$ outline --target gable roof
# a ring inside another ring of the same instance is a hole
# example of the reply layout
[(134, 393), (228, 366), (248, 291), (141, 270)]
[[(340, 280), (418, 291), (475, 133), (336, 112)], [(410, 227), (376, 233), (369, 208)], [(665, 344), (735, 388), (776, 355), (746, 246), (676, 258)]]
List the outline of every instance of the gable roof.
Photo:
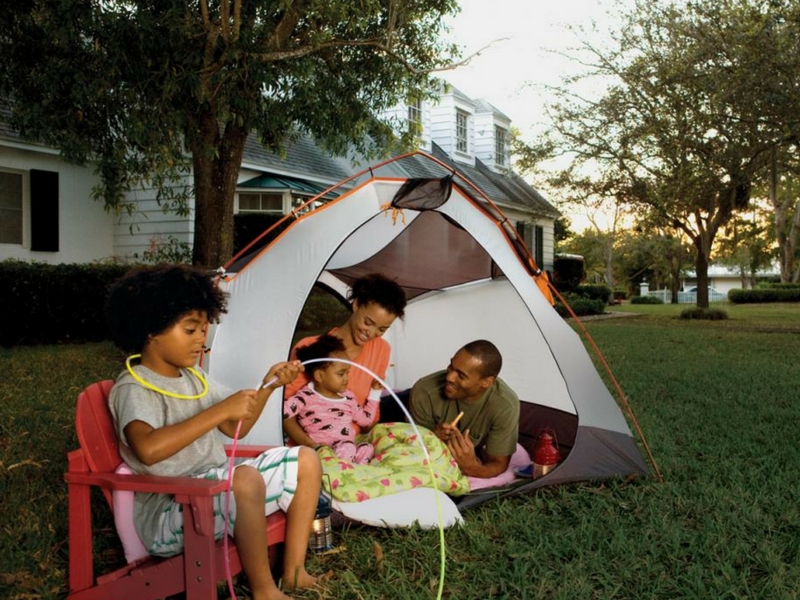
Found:
[(346, 167), (342, 158), (334, 157), (322, 150), (308, 134), (298, 133), (291, 136), (284, 146), (284, 150), (280, 155), (269, 151), (260, 142), (257, 135), (251, 133), (246, 140), (243, 156), (243, 166), (248, 165), (258, 170), (262, 170), (277, 174), (299, 176), (312, 180), (336, 183), (348, 177), (353, 173)]
[(505, 114), (485, 99), (475, 99), (476, 109), (476, 113), (491, 113), (497, 116), (510, 122), (512, 119)]
[(449, 166), (455, 171), (460, 173), (484, 192), (493, 202), (510, 206), (514, 206), (523, 210), (534, 212), (536, 215), (555, 218), (561, 213), (523, 179), (509, 170), (507, 174), (501, 174), (494, 171), (479, 159), (475, 158), (475, 166), (454, 161), (433, 141), (431, 155)]

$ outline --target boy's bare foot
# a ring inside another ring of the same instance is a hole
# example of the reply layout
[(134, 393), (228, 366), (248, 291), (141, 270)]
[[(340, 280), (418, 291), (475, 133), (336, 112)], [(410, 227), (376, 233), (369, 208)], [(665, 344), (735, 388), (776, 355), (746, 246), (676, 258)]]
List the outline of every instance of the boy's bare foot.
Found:
[(262, 593), (257, 593), (254, 591), (252, 591), (252, 600), (292, 600), (291, 597), (284, 594), (281, 590), (275, 587)]
[(285, 572), (282, 581), (282, 586), (284, 590), (300, 590), (313, 587), (322, 582), (324, 578), (319, 579), (309, 574), (302, 566), (289, 572)]

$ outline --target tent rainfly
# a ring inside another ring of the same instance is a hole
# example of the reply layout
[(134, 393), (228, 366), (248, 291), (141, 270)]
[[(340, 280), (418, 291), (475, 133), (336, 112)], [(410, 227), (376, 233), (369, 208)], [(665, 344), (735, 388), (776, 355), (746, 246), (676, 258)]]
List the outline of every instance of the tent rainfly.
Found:
[[(229, 311), (209, 337), (211, 352), (206, 367), (214, 378), (234, 388), (256, 386), (266, 366), (288, 358), (299, 315), (312, 288), (319, 284), (345, 299), (349, 283), (366, 273), (381, 272), (393, 278), (406, 290), (409, 300), (404, 321), (397, 320), (384, 336), (391, 345), (392, 357), (386, 380), (393, 389), (409, 389), (418, 378), (446, 366), (456, 349), (474, 339), (489, 339), (500, 349), (504, 361), (501, 376), (521, 398), (520, 443), (529, 450), (544, 427), (554, 429), (564, 460), (543, 478), (525, 481), (511, 490), (514, 494), (545, 485), (648, 473), (648, 469), (619, 407), (599, 376), (577, 333), (559, 316), (540, 287), (543, 276), (501, 212), (477, 188), (444, 165), (429, 155), (418, 152), (369, 169), (363, 182), (353, 178), (339, 185), (337, 198), (297, 218), (269, 245), (242, 253), (229, 264), (220, 284), (229, 294)], [(244, 443), (279, 444), (283, 442), (280, 402), (270, 402)], [(413, 179), (397, 162), (408, 159), (426, 164), (427, 173), (437, 174), (441, 179)], [(465, 497), (459, 506), (480, 501)]]

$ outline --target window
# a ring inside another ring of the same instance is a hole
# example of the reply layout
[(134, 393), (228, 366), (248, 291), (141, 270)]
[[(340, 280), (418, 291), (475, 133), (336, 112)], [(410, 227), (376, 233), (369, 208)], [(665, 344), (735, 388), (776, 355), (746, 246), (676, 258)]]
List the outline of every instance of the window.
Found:
[(495, 125), (495, 164), (501, 166), (506, 166), (506, 129)]
[(272, 213), (283, 214), (283, 194), (277, 193), (239, 193), (239, 213)]
[(23, 229), (23, 195), (22, 174), (0, 171), (0, 243), (21, 245)]
[(456, 151), (464, 153), (468, 153), (468, 114), (462, 111), (457, 111), (456, 116)]
[(530, 250), (536, 264), (540, 269), (544, 269), (544, 230), (542, 226), (532, 225), (518, 220), (516, 227), (517, 232), (526, 245)]
[(414, 100), (409, 102), (408, 109), (408, 130), (412, 133), (418, 133), (422, 131), (422, 104), (421, 100)]

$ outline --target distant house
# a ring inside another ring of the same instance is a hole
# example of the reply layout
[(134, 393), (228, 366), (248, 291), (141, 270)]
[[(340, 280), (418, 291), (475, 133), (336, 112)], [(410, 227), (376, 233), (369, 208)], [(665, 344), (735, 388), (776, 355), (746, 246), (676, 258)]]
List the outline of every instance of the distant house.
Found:
[[(743, 278), (737, 267), (728, 266), (720, 264), (711, 264), (708, 268), (708, 272), (709, 286), (726, 297), (728, 292), (732, 289), (746, 289), (750, 287), (749, 277)], [(756, 273), (756, 278), (780, 277), (780, 270), (777, 263), (768, 268), (760, 270)], [(687, 273), (683, 279), (683, 290), (689, 290), (697, 285), (696, 273), (692, 271)]]
[[(56, 263), (87, 262), (112, 258), (141, 258), (148, 249), (171, 242), (191, 245), (194, 227), (193, 213), (185, 217), (164, 211), (157, 201), (156, 190), (147, 188), (133, 190), (127, 195), (137, 208), (131, 215), (106, 212), (101, 201), (92, 200), (92, 189), (99, 183), (91, 168), (72, 165), (62, 160), (57, 150), (24, 140), (7, 125), (9, 115), (0, 108), (0, 259), (11, 258)], [(559, 212), (510, 168), (510, 119), (486, 101), (470, 99), (454, 88), (443, 88), (438, 103), (425, 101), (397, 107), (392, 115), (405, 124), (415, 123), (421, 134), (421, 148), (476, 185), (512, 221), (540, 267), (553, 269), (553, 223)], [(234, 213), (263, 213), (284, 214), (363, 168), (364, 161), (328, 155), (307, 136), (299, 136), (288, 144), (281, 157), (266, 151), (253, 135), (246, 142), (234, 205)], [(402, 176), (437, 176), (424, 161), (412, 159), (401, 161)]]

